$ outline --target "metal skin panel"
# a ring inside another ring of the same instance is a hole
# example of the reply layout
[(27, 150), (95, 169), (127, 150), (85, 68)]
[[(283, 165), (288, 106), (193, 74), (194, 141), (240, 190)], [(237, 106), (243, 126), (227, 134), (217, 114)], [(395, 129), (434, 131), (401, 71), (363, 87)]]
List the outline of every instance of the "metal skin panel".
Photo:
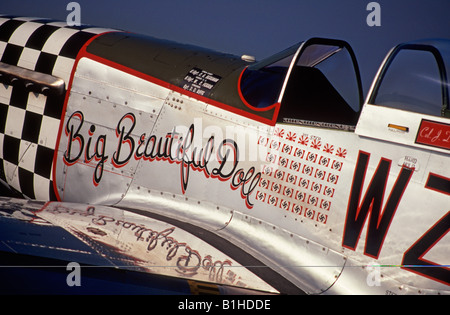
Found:
[[(130, 184), (139, 162), (131, 158), (129, 163), (124, 161), (131, 153), (127, 144), (127, 132), (121, 133), (122, 128), (129, 129), (133, 128), (132, 133), (137, 142), (142, 134), (151, 132), (164, 102), (164, 94), (168, 94), (168, 90), (157, 86), (94, 61), (83, 57), (78, 64), (71, 89), (62, 130), (56, 165), (56, 176), (58, 184), (58, 193), (63, 200), (77, 201), (81, 194), (94, 203), (115, 204), (124, 196)], [(82, 181), (87, 181), (93, 184), (93, 189), (89, 186), (80, 186), (70, 179), (74, 177), (81, 177)]]
[[(187, 197), (199, 200), (219, 200), (226, 194), (230, 194), (229, 207), (240, 207), (249, 203), (251, 193), (254, 189), (260, 176), (258, 170), (254, 169), (254, 161), (258, 159), (248, 160), (251, 153), (246, 146), (250, 139), (257, 141), (255, 127), (246, 127), (228, 123), (222, 118), (205, 114), (205, 104), (175, 93), (168, 97), (168, 102), (165, 103), (152, 134), (157, 140), (156, 150), (166, 154), (170, 152), (170, 156), (151, 159), (142, 158), (133, 183), (138, 186), (185, 195)], [(237, 186), (232, 189), (233, 181), (237, 184), (240, 170), (249, 176), (249, 181), (253, 181), (253, 186), (250, 182), (245, 187)], [(147, 181), (151, 177), (164, 180)], [(159, 142), (161, 138), (166, 145), (160, 146)], [(213, 186), (203, 179), (205, 178), (213, 182)], [(219, 157), (229, 154), (226, 160)], [(166, 142), (168, 138), (172, 142)], [(173, 140), (170, 134), (174, 135)]]
[[(448, 153), (450, 149), (429, 145), (427, 146), (416, 142), (421, 125), (422, 120), (427, 120), (439, 123), (448, 124), (448, 119), (439, 117), (415, 113), (402, 110), (379, 106), (375, 105), (367, 104), (363, 110), (355, 132), (359, 135), (376, 139), (380, 139), (391, 142), (408, 145), (414, 147), (431, 150), (444, 153)], [(426, 143), (433, 142), (433, 138), (438, 134), (430, 134), (430, 128), (428, 133), (421, 132), (431, 140)], [(442, 136), (444, 143), (450, 143), (449, 134)]]
[[(259, 115), (270, 120), (273, 115), (273, 110), (266, 113), (255, 112), (244, 105), (236, 88), (237, 81), (244, 68), (250, 64), (239, 57), (202, 48), (128, 33), (109, 33), (93, 41), (87, 49), (88, 52), (97, 56), (125, 66), (145, 74), (162, 80), (173, 85), (231, 106), (230, 108)], [(192, 89), (191, 82), (186, 82), (186, 77), (190, 75), (194, 69), (208, 73), (216, 77), (218, 81), (211, 82), (214, 87), (205, 89), (205, 94), (199, 92), (203, 90)]]
[(339, 277), (346, 263), (346, 259), (344, 255), (307, 239), (271, 224), (261, 221), (257, 218), (235, 212), (231, 221), (223, 230), (219, 231), (219, 235), (231, 240), (256, 257), (301, 288), (308, 294), (320, 294), (325, 292), (332, 286)]

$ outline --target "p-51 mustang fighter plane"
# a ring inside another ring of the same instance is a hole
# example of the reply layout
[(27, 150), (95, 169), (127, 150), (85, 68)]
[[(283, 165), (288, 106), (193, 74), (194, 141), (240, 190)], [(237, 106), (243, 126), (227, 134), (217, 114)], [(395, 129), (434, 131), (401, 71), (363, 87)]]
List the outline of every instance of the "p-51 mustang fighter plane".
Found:
[[(449, 41), (425, 41), (398, 45), (387, 55), (364, 104), (357, 61), (351, 48), (345, 41), (315, 38), (299, 43), (265, 60), (251, 63), (248, 59), (130, 33), (87, 26), (73, 27), (51, 20), (0, 16), (0, 181), (20, 197), (0, 198), (0, 274), (1, 292), (98, 293), (112, 292), (167, 293), (372, 294), (449, 294), (450, 277), (450, 171), (449, 45)], [(82, 267), (79, 279), (68, 275), (77, 265)]]

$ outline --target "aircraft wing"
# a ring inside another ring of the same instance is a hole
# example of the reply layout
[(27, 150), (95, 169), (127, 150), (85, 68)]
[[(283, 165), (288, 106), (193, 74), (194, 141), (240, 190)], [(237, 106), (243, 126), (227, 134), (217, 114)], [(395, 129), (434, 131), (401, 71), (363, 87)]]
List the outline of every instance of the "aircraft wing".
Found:
[(1, 197), (0, 202), (0, 252), (1, 294), (177, 294), (277, 294), (281, 290), (295, 290), (289, 283), (266, 266), (235, 246), (207, 231), (172, 220), (165, 221), (162, 217), (139, 214), (111, 207), (55, 202), (48, 203)]

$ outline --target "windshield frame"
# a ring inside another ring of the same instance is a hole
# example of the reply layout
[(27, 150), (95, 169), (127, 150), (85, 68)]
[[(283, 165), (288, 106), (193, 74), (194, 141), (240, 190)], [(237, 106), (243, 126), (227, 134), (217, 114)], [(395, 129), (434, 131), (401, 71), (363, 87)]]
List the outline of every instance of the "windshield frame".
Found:
[[(359, 112), (361, 111), (364, 101), (363, 91), (360, 71), (355, 53), (351, 47), (347, 42), (341, 40), (315, 37), (304, 41), (300, 42), (272, 56), (255, 63), (247, 67), (246, 70), (261, 70), (275, 65), (281, 61), (290, 59), (290, 63), (279, 92), (277, 100), (274, 104), (281, 104), (293, 69), (300, 59), (307, 48), (314, 45), (331, 46), (339, 48), (331, 52), (327, 53), (321, 58), (315, 59), (318, 61), (308, 66), (313, 67), (326, 60), (343, 49), (346, 49), (351, 59), (355, 73), (358, 90)], [(245, 102), (245, 99), (242, 95), (242, 98)], [(239, 90), (241, 85), (239, 83)], [(253, 107), (250, 103), (249, 106)]]
[(316, 63), (309, 66), (313, 67), (317, 65), (321, 62), (331, 57), (343, 49), (346, 49), (351, 59), (355, 73), (357, 83), (359, 99), (359, 111), (361, 111), (364, 101), (362, 85), (361, 77), (359, 68), (356, 56), (353, 50), (350, 45), (346, 42), (341, 40), (334, 39), (320, 38), (316, 37), (301, 43), (291, 62), (291, 64), (287, 73), (279, 96), (278, 101), (281, 105), (285, 93), (286, 87), (289, 81), (292, 70), (302, 57), (307, 48), (314, 45), (330, 46), (334, 46), (340, 48), (335, 50), (331, 53), (328, 53)]
[(266, 67), (271, 66), (284, 59), (286, 59), (290, 56), (294, 56), (298, 51), (304, 42), (300, 42), (278, 53), (267, 58), (257, 62), (247, 67), (248, 70), (260, 70)]
[(430, 52), (434, 57), (438, 67), (441, 81), (441, 92), (442, 100), (441, 117), (450, 117), (449, 91), (448, 90), (449, 83), (448, 82), (447, 71), (445, 62), (439, 49), (432, 45), (424, 43), (406, 43), (395, 46), (388, 55), (385, 60), (369, 93), (367, 104), (382, 106), (375, 103), (378, 93), (385, 77), (396, 57), (401, 51), (408, 50)]

